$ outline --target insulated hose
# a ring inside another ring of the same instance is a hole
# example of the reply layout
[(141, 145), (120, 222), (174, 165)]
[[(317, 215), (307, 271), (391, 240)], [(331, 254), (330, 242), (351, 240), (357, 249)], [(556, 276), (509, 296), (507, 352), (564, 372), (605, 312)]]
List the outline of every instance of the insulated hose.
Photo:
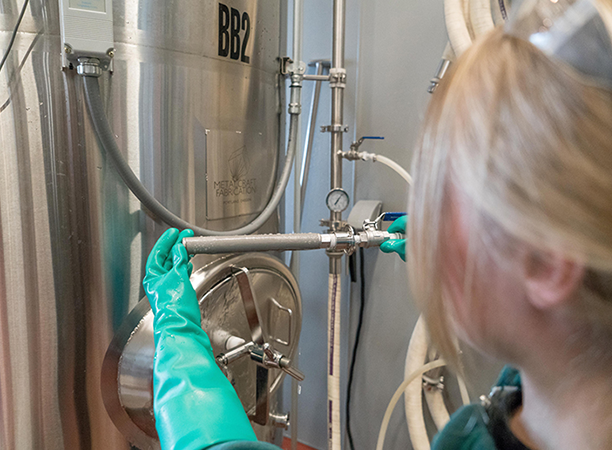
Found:
[[(430, 450), (430, 444), (425, 423), (422, 404), (423, 383), (421, 378), (415, 378), (412, 382), (407, 385), (404, 394), (404, 403), (409, 435), (413, 450)], [(427, 357), (428, 340), (423, 317), (419, 316), (411, 337), (406, 358), (404, 376), (407, 378), (418, 369), (423, 366)]]
[(491, 4), (490, 0), (470, 0), (470, 19), (475, 36), (478, 37), (487, 33), (495, 27), (494, 21), (493, 21)]
[(383, 450), (384, 442), (387, 430), (393, 410), (402, 395), (410, 383), (430, 370), (446, 365), (446, 362), (442, 359), (438, 359), (438, 360), (427, 363), (418, 370), (409, 375), (402, 383), (395, 392), (385, 412), (379, 433), (376, 448), (376, 450)]
[(454, 52), (458, 57), (472, 45), (472, 38), (469, 31), (468, 22), (464, 14), (462, 0), (445, 0), (444, 5), (444, 9), (447, 32)]
[(121, 152), (117, 144), (106, 115), (100, 92), (98, 77), (84, 76), (85, 98), (91, 121), (101, 147), (114, 163), (116, 169), (126, 185), (135, 196), (139, 199), (143, 206), (165, 223), (179, 229), (192, 229), (196, 235), (207, 236), (223, 236), (241, 234), (250, 234), (258, 230), (274, 213), (282, 197), (291, 173), (297, 145), (298, 114), (291, 114), (285, 163), (277, 184), (270, 200), (262, 212), (249, 224), (239, 229), (224, 231), (216, 231), (195, 226), (177, 216), (160, 203), (147, 189), (134, 173)]
[(327, 407), (328, 423), (328, 449), (341, 449), (341, 443), (340, 384), (340, 335), (341, 317), (340, 313), (341, 307), (341, 279), (340, 275), (330, 273), (328, 283), (328, 359), (328, 372), (327, 376), (328, 386), (328, 403)]

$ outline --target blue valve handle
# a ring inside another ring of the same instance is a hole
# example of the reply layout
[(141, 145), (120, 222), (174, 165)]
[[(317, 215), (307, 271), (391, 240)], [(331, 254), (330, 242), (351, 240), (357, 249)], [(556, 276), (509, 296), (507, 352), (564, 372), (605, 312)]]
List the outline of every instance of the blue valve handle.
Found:
[(405, 212), (386, 212), (383, 216), (383, 221), (390, 222), (394, 221), (401, 217), (405, 216), (408, 214)]
[(363, 136), (362, 139), (367, 140), (365, 139), (374, 140), (384, 140), (385, 138), (381, 136)]

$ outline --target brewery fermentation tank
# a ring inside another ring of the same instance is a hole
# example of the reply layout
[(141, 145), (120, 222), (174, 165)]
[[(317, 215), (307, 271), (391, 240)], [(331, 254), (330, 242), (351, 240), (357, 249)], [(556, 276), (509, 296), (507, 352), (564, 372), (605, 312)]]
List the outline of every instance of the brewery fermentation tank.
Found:
[[(128, 449), (131, 445), (114, 424), (105, 408), (101, 384), (102, 365), (109, 345), (143, 295), (141, 283), (147, 254), (166, 226), (147, 213), (118, 177), (111, 163), (99, 149), (84, 104), (82, 81), (73, 70), (62, 70), (62, 53), (71, 51), (61, 42), (58, 1), (31, 0), (0, 78), (0, 450), (59, 449)], [(246, 225), (264, 208), (273, 190), (281, 149), (281, 79), (277, 66), (283, 40), (281, 0), (115, 0), (113, 5), (115, 50), (111, 70), (100, 78), (108, 118), (123, 155), (144, 184), (170, 210), (196, 225), (216, 230), (230, 230)], [(6, 50), (22, 3), (15, 0), (0, 0), (0, 49)], [(273, 215), (261, 231), (277, 232), (279, 215)], [(293, 320), (299, 321), (299, 293), (294, 294)], [(194, 262), (196, 269), (215, 262), (200, 255)]]

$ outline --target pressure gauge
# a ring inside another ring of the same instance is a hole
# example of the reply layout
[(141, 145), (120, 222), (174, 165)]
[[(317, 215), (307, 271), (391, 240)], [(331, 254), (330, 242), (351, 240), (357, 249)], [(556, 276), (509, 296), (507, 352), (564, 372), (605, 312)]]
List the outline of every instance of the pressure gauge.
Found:
[(333, 212), (341, 212), (347, 209), (349, 205), (349, 196), (347, 192), (340, 188), (336, 188), (331, 190), (328, 194), (326, 200), (327, 207)]

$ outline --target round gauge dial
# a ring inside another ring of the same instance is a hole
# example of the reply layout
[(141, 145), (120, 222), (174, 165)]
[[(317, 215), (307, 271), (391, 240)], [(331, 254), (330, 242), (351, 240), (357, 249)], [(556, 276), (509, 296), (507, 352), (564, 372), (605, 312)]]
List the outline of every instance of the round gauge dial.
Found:
[(326, 200), (327, 207), (334, 212), (341, 212), (347, 209), (349, 205), (349, 196), (347, 192), (342, 189), (338, 188), (336, 189), (332, 189), (328, 194)]

